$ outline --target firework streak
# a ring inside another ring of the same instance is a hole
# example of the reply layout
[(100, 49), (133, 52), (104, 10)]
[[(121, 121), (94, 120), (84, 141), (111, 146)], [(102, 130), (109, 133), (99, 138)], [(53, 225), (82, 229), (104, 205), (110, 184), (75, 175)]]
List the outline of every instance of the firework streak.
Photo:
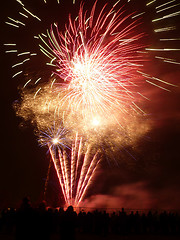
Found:
[(88, 146), (87, 151), (82, 155), (82, 137), (79, 141), (76, 137), (75, 143), (72, 147), (70, 158), (66, 151), (59, 148), (59, 147), (55, 148), (49, 145), (49, 149), (58, 177), (59, 181), (63, 194), (65, 200), (67, 204), (71, 205), (78, 206), (86, 192), (89, 185), (100, 160), (97, 150), (96, 154), (92, 157), (90, 154), (90, 146)]

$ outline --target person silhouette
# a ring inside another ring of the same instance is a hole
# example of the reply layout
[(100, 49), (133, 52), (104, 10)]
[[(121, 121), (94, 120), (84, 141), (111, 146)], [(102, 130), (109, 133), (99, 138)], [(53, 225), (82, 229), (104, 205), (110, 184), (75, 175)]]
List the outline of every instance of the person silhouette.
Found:
[(74, 211), (73, 206), (68, 206), (67, 210), (66, 210), (62, 216), (61, 226), (60, 227), (61, 231), (60, 232), (60, 238), (61, 240), (68, 239), (74, 240), (76, 238), (75, 235), (75, 231), (77, 224), (77, 213)]

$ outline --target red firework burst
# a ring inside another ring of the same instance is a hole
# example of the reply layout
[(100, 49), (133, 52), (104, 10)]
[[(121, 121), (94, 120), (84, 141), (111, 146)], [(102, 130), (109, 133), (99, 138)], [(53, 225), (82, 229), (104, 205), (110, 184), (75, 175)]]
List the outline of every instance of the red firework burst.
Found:
[(68, 108), (84, 117), (108, 115), (118, 110), (127, 111), (127, 107), (133, 102), (134, 104), (135, 94), (134, 87), (141, 78), (138, 72), (140, 70), (143, 59), (137, 52), (144, 47), (140, 43), (140, 39), (145, 35), (136, 31), (138, 23), (130, 18), (131, 15), (124, 16), (124, 12), (122, 8), (115, 12), (115, 6), (107, 12), (105, 4), (103, 8), (95, 17), (96, 1), (89, 15), (84, 10), (83, 5), (81, 4), (78, 17), (73, 21), (69, 15), (69, 23), (66, 27), (64, 34), (58, 31), (58, 26), (52, 27), (49, 36), (49, 47), (53, 53), (52, 62), (56, 63), (56, 73), (64, 83), (57, 84), (57, 91), (62, 94), (59, 105), (68, 104)]

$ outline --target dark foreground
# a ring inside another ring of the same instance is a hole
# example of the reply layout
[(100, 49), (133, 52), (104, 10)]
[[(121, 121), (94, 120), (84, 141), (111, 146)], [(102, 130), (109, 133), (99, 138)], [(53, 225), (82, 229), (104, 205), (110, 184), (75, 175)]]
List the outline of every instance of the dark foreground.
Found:
[(161, 240), (180, 239), (180, 215), (176, 212), (166, 212), (166, 211), (158, 213), (157, 211), (141, 212), (128, 212), (123, 209), (120, 211), (108, 213), (107, 211), (101, 211), (97, 210), (93, 211), (83, 211), (76, 212), (71, 205), (65, 210), (62, 208), (58, 209), (46, 208), (45, 204), (41, 203), (38, 207), (34, 208), (31, 206), (29, 201), (26, 197), (22, 203), (21, 207), (17, 210), (13, 209), (6, 209), (0, 212), (0, 240), (45, 240), (63, 240), (68, 239), (75, 240), (89, 240), (91, 239), (115, 240), (119, 239), (124, 240)]
[[(171, 236), (166, 236), (158, 235), (160, 236), (154, 235), (135, 235), (127, 236), (111, 235), (113, 234), (106, 236), (91, 235), (85, 234), (76, 234), (75, 239), (78, 240), (179, 240), (180, 238), (180, 236), (175, 236), (169, 235)], [(15, 239), (14, 235), (0, 234), (0, 239), (3, 240), (13, 240)], [(56, 234), (57, 235), (52, 235), (50, 238), (50, 240), (61, 240), (61, 238)], [(43, 240), (43, 238), (39, 238), (39, 240)], [(33, 239), (37, 239), (35, 236)], [(24, 239), (26, 239), (25, 237)]]

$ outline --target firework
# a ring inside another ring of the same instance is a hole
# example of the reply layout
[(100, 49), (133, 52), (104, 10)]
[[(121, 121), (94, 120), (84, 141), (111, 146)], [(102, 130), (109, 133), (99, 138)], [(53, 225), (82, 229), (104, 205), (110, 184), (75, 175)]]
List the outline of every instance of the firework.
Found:
[(66, 149), (66, 148), (70, 149), (70, 145), (69, 140), (67, 137), (68, 133), (68, 131), (60, 125), (60, 126), (56, 128), (54, 125), (54, 127), (43, 132), (38, 133), (40, 146), (48, 146), (50, 149), (54, 147), (54, 146)]
[[(37, 126), (39, 137), (39, 142), (41, 146), (48, 146), (49, 152), (56, 171), (66, 204), (78, 205), (84, 197), (98, 166), (100, 159), (100, 153), (98, 141), (107, 135), (107, 129), (112, 128), (112, 133), (117, 125), (121, 130), (120, 138), (111, 133), (109, 138), (113, 141), (125, 142), (125, 138), (130, 138), (126, 127), (130, 121), (127, 117), (130, 108), (135, 110), (135, 115), (137, 111), (144, 112), (136, 105), (137, 93), (135, 90), (137, 83), (141, 81), (142, 77), (137, 70), (141, 70), (143, 58), (136, 52), (144, 47), (140, 41), (144, 34), (142, 33), (135, 33), (139, 23), (131, 19), (131, 15), (126, 15), (121, 8), (115, 12), (115, 5), (107, 13), (106, 4), (96, 18), (95, 13), (97, 1), (88, 15), (81, 4), (78, 16), (75, 20), (69, 17), (69, 23), (65, 28), (65, 32), (60, 32), (57, 24), (52, 25), (51, 30), (45, 34), (39, 34), (38, 37), (41, 40), (40, 49), (50, 59), (49, 63), (53, 69), (51, 76), (50, 82), (36, 87), (35, 93), (27, 88), (32, 85), (32, 78), (27, 80), (23, 87), (22, 102), (18, 110), (18, 114), (26, 119), (33, 119), (32, 122)], [(14, 68), (29, 61), (29, 57), (22, 61), (12, 66)], [(31, 52), (23, 52), (20, 56), (28, 56)], [(39, 21), (42, 20), (32, 13), (31, 16)], [(39, 85), (40, 77), (35, 80), (35, 85)], [(14, 77), (23, 73), (19, 70)], [(79, 140), (77, 132), (83, 135)], [(70, 148), (70, 142), (74, 142)]]
[(59, 104), (61, 108), (65, 103), (67, 106), (67, 110), (80, 114), (87, 123), (87, 119), (93, 119), (101, 117), (107, 118), (110, 114), (118, 111), (125, 112), (134, 101), (136, 93), (133, 89), (142, 76), (138, 72), (141, 68), (143, 59), (141, 55), (136, 52), (144, 47), (138, 41), (143, 37), (143, 33), (133, 33), (139, 24), (135, 21), (130, 20), (131, 15), (123, 16), (123, 10), (115, 11), (114, 6), (108, 13), (104, 7), (96, 20), (95, 15), (95, 11), (96, 3), (95, 3), (88, 17), (81, 4), (78, 16), (74, 21), (69, 16), (69, 23), (64, 34), (60, 32), (57, 25), (48, 32), (48, 36), (49, 44), (40, 36), (45, 45), (45, 48), (41, 47), (42, 51), (51, 57), (51, 62), (55, 68), (55, 75), (57, 75), (55, 85), (55, 89), (60, 95)]
[(83, 147), (82, 138), (78, 140), (78, 138), (76, 135), (75, 142), (72, 146), (72, 149), (70, 155), (65, 150), (58, 146), (58, 142), (54, 141), (53, 140), (53, 144), (49, 145), (49, 151), (56, 170), (59, 181), (63, 194), (66, 204), (76, 206), (80, 203), (86, 192), (90, 184), (96, 169), (100, 160), (100, 155), (99, 157), (98, 151), (91, 157), (90, 150), (90, 146), (88, 146), (86, 152), (83, 151)]
[[(21, 51), (17, 50), (19, 44), (13, 43), (4, 44), (7, 49), (6, 53), (11, 53), (17, 56), (17, 61), (12, 65), (13, 73), (13, 78), (24, 76), (26, 80), (22, 87), (21, 102), (15, 104), (17, 114), (26, 120), (30, 120), (34, 126), (41, 146), (47, 146), (58, 177), (66, 204), (78, 205), (83, 199), (95, 173), (102, 154), (100, 149), (102, 145), (108, 146), (111, 151), (116, 151), (119, 146), (133, 144), (138, 138), (149, 130), (149, 121), (146, 121), (146, 114), (140, 103), (149, 99), (143, 92), (144, 83), (149, 83), (164, 90), (171, 91), (166, 87), (176, 86), (144, 70), (146, 62), (151, 58), (153, 52), (156, 61), (178, 65), (180, 63), (175, 59), (171, 59), (163, 55), (166, 51), (177, 52), (179, 48), (168, 47), (170, 42), (179, 41), (178, 36), (160, 37), (162, 33), (174, 32), (177, 27), (172, 24), (158, 24), (180, 15), (178, 11), (168, 12), (180, 6), (175, 0), (164, 3), (153, 0), (146, 3), (146, 10), (139, 13), (126, 11), (124, 6), (119, 8), (120, 1), (115, 2), (110, 10), (106, 3), (99, 12), (96, 0), (90, 11), (86, 11), (85, 4), (81, 3), (77, 18), (69, 15), (69, 19), (63, 30), (58, 23), (51, 23), (51, 27), (45, 32), (33, 35), (32, 41), (38, 46), (38, 53), (31, 49)], [(29, 18), (33, 19), (39, 26), (43, 26), (43, 19), (28, 9), (22, 1), (17, 0), (20, 9), (18, 20), (9, 16), (5, 24), (18, 30), (26, 27)], [(163, 43), (163, 47), (152, 47), (146, 43), (146, 34), (142, 28), (141, 20), (152, 6), (156, 13), (156, 17), (152, 19), (154, 34), (160, 34), (159, 42)], [(41, 69), (43, 57), (48, 59)], [(31, 69), (36, 68), (38, 62), (38, 71), (33, 70), (31, 74)], [(125, 1), (130, 6), (131, 0)], [(48, 5), (48, 0), (43, 2)], [(57, 0), (58, 6), (61, 1)], [(107, 146), (104, 152), (107, 153)], [(75, 4), (75, 0), (70, 3)]]

